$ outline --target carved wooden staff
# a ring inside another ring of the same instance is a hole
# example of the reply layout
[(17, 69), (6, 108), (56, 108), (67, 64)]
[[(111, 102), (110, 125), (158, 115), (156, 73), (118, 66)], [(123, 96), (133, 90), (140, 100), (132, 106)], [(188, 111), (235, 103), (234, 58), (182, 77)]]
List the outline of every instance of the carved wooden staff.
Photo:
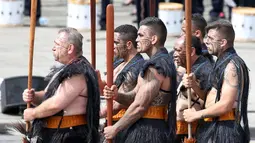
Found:
[[(30, 33), (29, 48), (30, 46), (29, 51), (29, 60), (28, 77), (28, 89), (31, 89), (32, 87), (32, 79), (33, 63), (33, 56), (34, 46), (35, 32), (36, 20), (37, 4), (37, 0), (31, 0), (31, 8), (30, 25)], [(26, 124), (26, 131), (28, 134), (31, 125), (29, 121), (27, 121)], [(31, 104), (29, 103), (27, 103), (27, 108), (30, 108)], [(27, 142), (27, 141), (23, 139), (23, 141), (24, 143)]]
[(96, 9), (95, 0), (90, 0), (90, 6), (91, 14), (90, 12), (91, 16), (90, 14), (91, 20), (91, 61), (93, 68), (96, 68), (96, 45), (95, 40), (96, 36), (95, 29), (96, 31), (95, 17), (95, 13)]
[(151, 0), (149, 1), (150, 9), (150, 16), (155, 16), (155, 0)]
[[(187, 67), (186, 65), (187, 74), (189, 75), (191, 72), (191, 40), (192, 33), (191, 32), (191, 6), (192, 0), (185, 0), (185, 14), (186, 30), (186, 61)], [(188, 123), (188, 139), (185, 138), (184, 143), (195, 143), (195, 139), (193, 138), (192, 137), (192, 130), (191, 123)], [(188, 108), (191, 108), (191, 88), (189, 88), (187, 89), (188, 99)]]
[[(110, 87), (113, 85), (113, 58), (114, 36), (114, 9), (112, 4), (108, 4), (106, 14), (106, 35), (107, 33), (106, 37), (107, 47), (106, 51), (107, 59), (107, 86)], [(107, 126), (111, 126), (112, 125), (113, 103), (113, 99), (107, 99)], [(113, 140), (108, 140), (108, 143), (111, 143), (112, 141)]]

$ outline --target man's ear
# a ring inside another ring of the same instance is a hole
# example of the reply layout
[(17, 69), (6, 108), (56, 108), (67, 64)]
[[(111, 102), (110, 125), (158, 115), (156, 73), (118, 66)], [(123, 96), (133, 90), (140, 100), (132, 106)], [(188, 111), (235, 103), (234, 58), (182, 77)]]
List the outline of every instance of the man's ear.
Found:
[(191, 56), (197, 55), (196, 54), (196, 49), (193, 47), (191, 47)]
[(222, 47), (226, 46), (228, 42), (227, 41), (226, 39), (222, 39), (221, 44), (220, 43), (221, 47)]
[(73, 53), (75, 49), (73, 44), (69, 44), (68, 49), (67, 47), (68, 53), (69, 54)]
[(127, 41), (126, 44), (127, 49), (131, 49), (133, 44), (132, 43), (131, 41)]
[(194, 33), (196, 37), (203, 37), (201, 36), (202, 34), (200, 30), (196, 30)]
[(152, 44), (155, 45), (158, 41), (158, 36), (157, 35), (153, 35), (152, 38)]

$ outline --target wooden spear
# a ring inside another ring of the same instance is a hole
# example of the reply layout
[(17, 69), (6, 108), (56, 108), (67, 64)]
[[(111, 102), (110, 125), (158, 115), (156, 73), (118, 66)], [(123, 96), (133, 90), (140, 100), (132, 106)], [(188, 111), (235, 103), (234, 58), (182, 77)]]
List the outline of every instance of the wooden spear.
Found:
[(96, 9), (95, 0), (90, 0), (90, 9), (91, 13), (90, 11), (91, 23), (91, 62), (94, 69), (96, 68), (96, 45), (95, 41), (96, 33), (95, 34), (96, 26), (95, 21), (96, 17), (95, 19), (96, 13), (95, 15)]
[(150, 0), (149, 2), (150, 12), (150, 16), (152, 16), (150, 17), (155, 16), (155, 0)]
[[(186, 30), (186, 69), (188, 76), (191, 72), (191, 35), (192, 37), (191, 28), (191, 6), (192, 0), (185, 0), (185, 14)], [(192, 130), (191, 123), (188, 123), (188, 139), (185, 138), (184, 143), (195, 143), (195, 139), (192, 138)], [(188, 99), (188, 108), (191, 108), (191, 88), (189, 88), (187, 89)]]
[[(106, 14), (106, 34), (107, 34), (106, 37), (107, 47), (106, 51), (107, 61), (107, 86), (110, 87), (113, 85), (113, 58), (114, 36), (114, 9), (112, 4), (108, 4)], [(112, 125), (113, 103), (113, 99), (107, 99), (107, 126), (111, 126)], [(108, 140), (108, 143), (111, 143), (112, 141), (113, 140)]]
[[(33, 58), (34, 46), (35, 32), (36, 20), (37, 4), (37, 0), (31, 0), (31, 7), (30, 24), (30, 32), (29, 49), (29, 60), (28, 77), (28, 89), (32, 89), (32, 79), (33, 63)], [(28, 133), (30, 129), (31, 124), (30, 123), (28, 120), (26, 123), (26, 132)], [(29, 103), (27, 103), (27, 108), (30, 108), (31, 106), (31, 104)], [(24, 138), (23, 141), (24, 143), (27, 142)]]

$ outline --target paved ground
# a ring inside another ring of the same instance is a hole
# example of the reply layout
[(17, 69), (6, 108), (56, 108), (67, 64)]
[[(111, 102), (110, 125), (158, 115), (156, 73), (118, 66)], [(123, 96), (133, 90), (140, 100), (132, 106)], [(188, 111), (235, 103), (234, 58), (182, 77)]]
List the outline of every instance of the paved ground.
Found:
[[(58, 0), (54, 1), (50, 0), (42, 0), (42, 15), (47, 18), (49, 22), (47, 27), (36, 27), (36, 33), (34, 55), (34, 60), (33, 75), (43, 76), (47, 74), (50, 66), (54, 63), (51, 51), (53, 45), (53, 41), (59, 28), (66, 26), (66, 15), (67, 11), (66, 2), (63, 0)], [(23, 75), (28, 75), (28, 58), (29, 36), (29, 26), (23, 26), (21, 27), (0, 27), (0, 40), (1, 38), (0, 47), (0, 67), (3, 67), (0, 71), (0, 77), (4, 78)], [(236, 42), (235, 46), (239, 54), (243, 57), (247, 64), (250, 69), (251, 81), (250, 95), (249, 102), (249, 118), (251, 127), (255, 127), (255, 99), (252, 95), (255, 93), (255, 89), (252, 87), (255, 80), (255, 76), (253, 76), (255, 73), (255, 62), (252, 57), (255, 55), (254, 43), (246, 43)], [(133, 6), (125, 7), (121, 7), (121, 0), (117, 0), (115, 3), (115, 26), (123, 24), (132, 24), (132, 20), (136, 18), (130, 16), (131, 11), (133, 10)], [(97, 44), (97, 56), (96, 61), (97, 59), (96, 67), (102, 71), (106, 70), (105, 69), (105, 48), (106, 44), (105, 39), (105, 31), (96, 31)], [(84, 56), (90, 59), (90, 31), (80, 31), (84, 36)], [(0, 135), (0, 143), (18, 143), (20, 139), (20, 135)], [(18, 116), (8, 115), (0, 113), (0, 125), (4, 125), (4, 124), (19, 120), (22, 117)], [(175, 38), (169, 36), (167, 40), (166, 47), (170, 50), (173, 46), (174, 40)], [(205, 18), (208, 19), (208, 12), (210, 9), (210, 5), (209, 0), (205, 0), (205, 4), (206, 8), (205, 13)], [(29, 23), (29, 17), (24, 17), (24, 23), (27, 24)]]

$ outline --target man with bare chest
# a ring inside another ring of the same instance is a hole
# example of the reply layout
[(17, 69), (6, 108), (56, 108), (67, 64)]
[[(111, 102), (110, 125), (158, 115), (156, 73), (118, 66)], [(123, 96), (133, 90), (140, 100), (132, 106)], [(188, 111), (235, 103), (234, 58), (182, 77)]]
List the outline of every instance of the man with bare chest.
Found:
[(141, 21), (137, 39), (137, 51), (141, 53), (146, 53), (150, 58), (142, 66), (138, 79), (136, 87), (130, 92), (126, 92), (118, 91), (116, 85), (109, 87), (105, 86), (104, 91), (104, 95), (109, 98), (113, 97), (114, 100), (128, 107), (123, 117), (118, 122), (111, 126), (104, 128), (104, 134), (107, 139), (111, 139), (115, 137), (117, 133), (127, 128), (128, 128), (122, 141), (122, 143), (160, 143), (173, 142), (174, 136), (175, 136), (176, 116), (175, 110), (176, 104), (176, 70), (173, 61), (168, 54), (168, 52), (164, 46), (166, 40), (167, 32), (165, 25), (161, 20), (155, 17), (149, 17)]
[[(181, 143), (183, 142), (185, 137), (188, 137), (188, 126), (187, 122), (185, 122), (183, 115), (183, 111), (188, 108), (188, 102), (187, 91), (185, 86), (186, 84), (186, 80), (191, 78), (196, 77), (196, 81), (193, 82), (191, 86), (192, 91), (191, 94), (191, 108), (193, 108), (197, 111), (202, 109), (204, 104), (203, 99), (204, 101), (206, 85), (208, 82), (208, 77), (210, 73), (212, 70), (213, 65), (211, 64), (210, 60), (202, 55), (202, 49), (200, 39), (194, 36), (192, 36), (191, 40), (192, 44), (191, 53), (191, 71), (194, 72), (190, 75), (184, 74), (183, 80), (181, 82), (178, 88), (177, 89), (177, 104), (176, 108), (177, 118), (177, 122), (176, 126), (177, 126), (175, 143)], [(179, 38), (176, 41), (174, 48), (174, 52), (173, 56), (175, 61), (178, 67), (179, 66), (184, 67), (186, 71), (186, 58), (185, 37), (183, 36)], [(198, 122), (199, 121), (196, 121), (192, 122), (192, 134), (195, 134)]]
[[(122, 61), (115, 65), (114, 71), (113, 76), (114, 74), (114, 82), (115, 84), (118, 88), (120, 92), (128, 92), (132, 90), (136, 85), (139, 72), (144, 61), (142, 55), (138, 53), (136, 48), (137, 46), (136, 40), (137, 34), (137, 30), (134, 26), (125, 24), (127, 25), (122, 25), (116, 28), (114, 34), (114, 52), (115, 58), (120, 59), (122, 59)], [(122, 105), (116, 101), (114, 101), (113, 108), (114, 115), (113, 118), (113, 124), (117, 122), (124, 114), (128, 106)], [(102, 118), (106, 117), (107, 113), (107, 108), (103, 108), (101, 111), (100, 117)], [(121, 141), (121, 135), (122, 137), (121, 131), (114, 139), (116, 143)]]
[(65, 65), (51, 79), (48, 85), (44, 91), (36, 92), (32, 89), (30, 90), (26, 89), (23, 93), (23, 100), (26, 102), (30, 102), (37, 107), (33, 108), (29, 108), (24, 111), (24, 117), (25, 121), (33, 121), (32, 128), (32, 140), (37, 140), (36, 143), (66, 143), (70, 142), (83, 143), (88, 142), (95, 143), (99, 141), (98, 127), (99, 125), (100, 97), (96, 73), (86, 58), (82, 56), (82, 43), (83, 37), (76, 29), (70, 28), (64, 28), (59, 31), (57, 37), (54, 42), (54, 46), (52, 49), (55, 60)]
[[(193, 110), (195, 109), (188, 109), (184, 111), (184, 117), (187, 122), (192, 122), (198, 119), (203, 119), (202, 123), (198, 129), (196, 138), (198, 143), (247, 143), (250, 141), (250, 137), (248, 121), (247, 114), (247, 104), (249, 88), (249, 74), (248, 69), (245, 63), (238, 55), (233, 46), (234, 46), (235, 33), (232, 24), (228, 21), (223, 20), (219, 20), (212, 23), (206, 27), (207, 34), (207, 38), (205, 39), (205, 43), (208, 48), (208, 53), (214, 55), (218, 58), (209, 77), (209, 82), (207, 89), (207, 94), (205, 102), (205, 109), (198, 111)], [(192, 81), (191, 79), (187, 81), (187, 87)]]

